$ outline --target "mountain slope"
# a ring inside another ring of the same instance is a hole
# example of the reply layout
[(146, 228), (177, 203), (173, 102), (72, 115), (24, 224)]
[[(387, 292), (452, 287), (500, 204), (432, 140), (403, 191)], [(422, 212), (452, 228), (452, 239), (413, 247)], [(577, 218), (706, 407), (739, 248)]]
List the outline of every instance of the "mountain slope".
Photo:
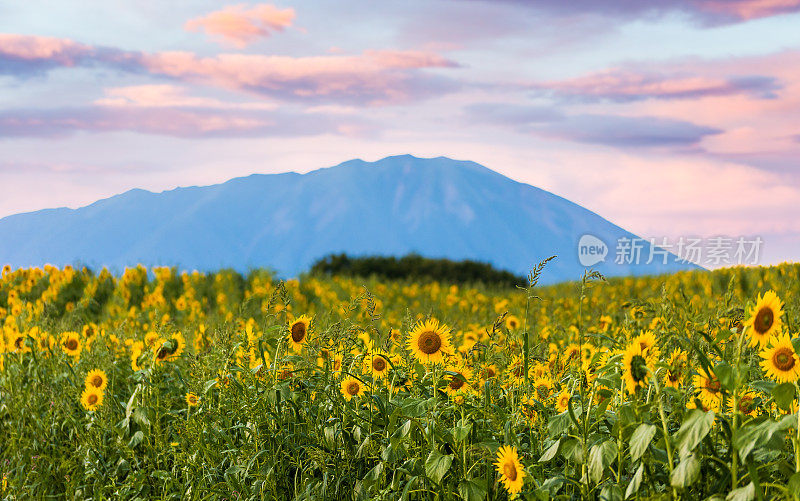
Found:
[(251, 267), (270, 267), (289, 277), (303, 271), (316, 259), (331, 252), (395, 255), (417, 252), (425, 256), (483, 260), (518, 273), (526, 273), (537, 261), (556, 253), (560, 257), (549, 265), (544, 279), (548, 282), (579, 278), (583, 270), (577, 252), (579, 238), (587, 232), (607, 243), (609, 256), (595, 268), (609, 275), (656, 274), (694, 267), (682, 264), (614, 265), (616, 239), (633, 235), (574, 203), (537, 188), (514, 181), (473, 162), (455, 161), (447, 158), (421, 159), (406, 155), (391, 157), (372, 163), (356, 160), (303, 175), (293, 173), (247, 176), (214, 186), (181, 188), (161, 193), (133, 190), (78, 209), (52, 209), (0, 218), (0, 262), (20, 266), (83, 264), (120, 269), (140, 262), (147, 265), (176, 265), (184, 269), (210, 270), (229, 266), (243, 271)]

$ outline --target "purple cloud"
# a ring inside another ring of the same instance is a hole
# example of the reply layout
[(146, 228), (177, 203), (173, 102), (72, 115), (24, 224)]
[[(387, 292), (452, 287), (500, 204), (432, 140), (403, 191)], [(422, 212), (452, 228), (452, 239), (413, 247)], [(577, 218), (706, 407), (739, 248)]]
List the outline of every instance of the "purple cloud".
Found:
[(357, 136), (374, 134), (375, 126), (361, 119), (314, 113), (300, 113), (294, 114), (278, 111), (233, 109), (229, 110), (183, 107), (115, 107), (93, 106), (44, 110), (38, 109), (19, 109), (0, 112), (0, 138), (23, 137), (63, 137), (79, 131), (98, 132), (129, 131), (185, 138), (213, 138), (279, 136), (312, 136), (326, 133)]
[(641, 18), (656, 17), (675, 12), (682, 12), (707, 25), (727, 24), (800, 11), (800, 0), (661, 0), (655, 1), (635, 0), (503, 0), (517, 4), (527, 6), (533, 9), (566, 15), (584, 14), (588, 13), (617, 18)]
[(466, 121), (488, 123), (497, 125), (518, 126), (526, 126), (537, 123), (550, 122), (562, 119), (563, 115), (553, 107), (545, 106), (534, 106), (503, 103), (479, 103), (464, 107)]
[(600, 101), (629, 102), (650, 99), (683, 99), (735, 95), (749, 95), (764, 99), (773, 99), (777, 97), (776, 92), (783, 87), (775, 77), (758, 75), (736, 76), (724, 78), (692, 74), (670, 75), (648, 71), (616, 69), (604, 71), (572, 79), (533, 84), (532, 88), (542, 94), (564, 99), (588, 102)]
[(691, 147), (696, 145), (706, 136), (718, 134), (725, 132), (720, 129), (703, 126), (684, 121), (654, 117), (633, 117), (610, 115), (587, 115), (570, 116), (564, 119), (536, 127), (531, 127), (531, 131), (539, 135), (577, 142), (610, 146), (622, 148), (671, 147)]

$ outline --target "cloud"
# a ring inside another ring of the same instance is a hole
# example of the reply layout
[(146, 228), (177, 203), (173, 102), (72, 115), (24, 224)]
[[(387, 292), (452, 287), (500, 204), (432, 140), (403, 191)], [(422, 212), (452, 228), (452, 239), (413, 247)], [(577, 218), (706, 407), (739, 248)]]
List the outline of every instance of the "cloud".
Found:
[(210, 138), (312, 136), (326, 133), (353, 136), (373, 134), (376, 126), (356, 117), (338, 117), (319, 114), (292, 113), (277, 111), (247, 110), (240, 109), (226, 110), (207, 108), (128, 106), (93, 106), (42, 110), (38, 109), (19, 109), (0, 112), (0, 138), (27, 137), (62, 137), (78, 132), (104, 132), (127, 131), (184, 138)]
[(527, 126), (533, 123), (550, 122), (562, 119), (563, 115), (552, 107), (544, 106), (521, 105), (506, 103), (477, 103), (464, 108), (465, 117), (468, 122), (490, 123), (497, 125), (520, 126)]
[(295, 16), (295, 12), (292, 8), (281, 9), (269, 4), (259, 4), (248, 9), (245, 5), (239, 4), (225, 7), (220, 10), (212, 12), (204, 16), (188, 20), (184, 26), (187, 31), (203, 31), (224, 44), (242, 48), (261, 38), (266, 38), (291, 26)]
[(729, 24), (800, 11), (800, 0), (663, 0), (653, 1), (631, 0), (574, 0), (570, 1), (556, 0), (505, 0), (517, 4), (527, 6), (533, 9), (564, 15), (594, 14), (608, 17), (629, 19), (657, 17), (677, 12), (687, 15), (705, 25)]
[(147, 53), (81, 45), (68, 40), (19, 35), (4, 35), (14, 43), (6, 45), (0, 44), (0, 71), (19, 76), (61, 67), (101, 65), (132, 73), (145, 73), (166, 78), (219, 87), (282, 99), (360, 105), (379, 105), (394, 104), (423, 99), (451, 92), (458, 87), (454, 80), (422, 70), (430, 69), (457, 68), (458, 64), (435, 53), (409, 50), (367, 50), (357, 55), (338, 54), (306, 57), (274, 56), (254, 54), (221, 54), (209, 57), (201, 57), (191, 52), (180, 51)]
[(723, 77), (703, 75), (701, 71), (683, 74), (669, 74), (647, 70), (625, 69), (615, 68), (571, 79), (533, 84), (534, 89), (551, 96), (581, 101), (604, 101), (624, 102), (651, 99), (688, 99), (712, 96), (721, 96), (741, 94), (748, 95), (762, 99), (774, 99), (781, 86), (776, 78), (769, 76), (754, 75)]
[(140, 85), (117, 87), (104, 90), (105, 97), (95, 100), (94, 104), (101, 106), (130, 107), (175, 108), (187, 108), (256, 109), (269, 110), (277, 108), (277, 104), (265, 102), (237, 102), (223, 101), (209, 97), (199, 97), (187, 95), (186, 88), (169, 84), (150, 84), (148, 85)]
[(687, 121), (641, 116), (634, 117), (609, 115), (586, 115), (574, 115), (539, 127), (532, 127), (531, 131), (539, 135), (583, 143), (596, 144), (623, 148), (662, 147), (689, 147), (697, 145), (704, 137), (722, 133), (721, 129), (697, 125)]

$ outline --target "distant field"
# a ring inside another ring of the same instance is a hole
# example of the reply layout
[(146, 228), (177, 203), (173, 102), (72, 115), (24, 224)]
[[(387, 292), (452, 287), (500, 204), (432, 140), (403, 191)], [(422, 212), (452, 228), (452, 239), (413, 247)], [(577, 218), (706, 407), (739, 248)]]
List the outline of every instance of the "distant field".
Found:
[(800, 264), (766, 268), (740, 268), (648, 278), (603, 280), (594, 274), (579, 282), (527, 289), (332, 277), (280, 282), (261, 270), (244, 276), (232, 272), (180, 274), (168, 268), (131, 268), (121, 277), (75, 269), (4, 269), (0, 286), (0, 468), (2, 499), (349, 499), (661, 499), (793, 499), (800, 490), (800, 429), (798, 422)]

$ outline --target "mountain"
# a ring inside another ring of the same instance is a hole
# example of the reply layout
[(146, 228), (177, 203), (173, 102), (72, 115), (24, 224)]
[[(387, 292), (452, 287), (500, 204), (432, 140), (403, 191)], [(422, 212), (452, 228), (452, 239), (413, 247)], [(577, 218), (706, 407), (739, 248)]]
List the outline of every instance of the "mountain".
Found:
[(212, 186), (180, 188), (159, 193), (135, 189), (78, 209), (57, 208), (0, 218), (0, 262), (17, 267), (76, 264), (119, 270), (136, 264), (177, 266), (182, 269), (212, 270), (227, 266), (243, 271), (253, 267), (271, 267), (284, 276), (294, 276), (308, 268), (314, 260), (330, 253), (401, 255), (414, 251), (425, 256), (487, 261), (500, 268), (524, 274), (539, 261), (555, 253), (559, 257), (547, 266), (542, 282), (579, 279), (583, 271), (578, 243), (582, 243), (584, 264), (605, 246), (606, 258), (594, 267), (606, 275), (657, 274), (693, 268), (669, 255), (669, 264), (663, 265), (660, 258), (648, 265), (649, 245), (643, 245), (641, 263), (614, 264), (618, 240), (637, 237), (588, 210), (549, 192), (512, 180), (473, 162), (452, 160), (444, 157), (425, 159), (407, 155), (389, 157), (373, 163), (357, 160), (303, 174), (291, 173), (247, 176)]

